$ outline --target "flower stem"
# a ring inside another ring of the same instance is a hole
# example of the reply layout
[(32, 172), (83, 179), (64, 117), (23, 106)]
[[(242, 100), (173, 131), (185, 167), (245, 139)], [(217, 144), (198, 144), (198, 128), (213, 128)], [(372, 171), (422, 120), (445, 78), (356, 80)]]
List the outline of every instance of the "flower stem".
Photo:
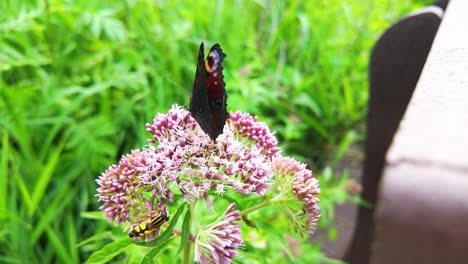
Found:
[(201, 226), (201, 225), (198, 220), (196, 216), (195, 209), (195, 208), (197, 201), (195, 200), (194, 202), (190, 203), (190, 207), (189, 208), (191, 216), (191, 223), (194, 223), (197, 229), (198, 228)]
[(243, 216), (244, 216), (252, 212), (260, 209), (269, 205), (270, 204), (270, 200), (268, 198), (261, 203), (254, 206), (248, 208), (240, 212), (240, 215)]
[[(190, 264), (191, 262), (191, 257), (190, 259), (191, 253), (191, 246), (192, 242), (188, 240), (184, 248), (183, 253), (183, 260), (182, 258), (183, 264)], [(190, 223), (189, 226), (190, 228)]]

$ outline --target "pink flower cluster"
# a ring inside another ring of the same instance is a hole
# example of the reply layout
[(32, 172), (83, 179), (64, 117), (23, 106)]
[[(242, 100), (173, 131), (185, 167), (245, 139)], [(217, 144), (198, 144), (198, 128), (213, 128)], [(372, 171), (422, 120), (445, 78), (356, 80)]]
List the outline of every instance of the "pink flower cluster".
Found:
[[(137, 176), (141, 174), (137, 168), (143, 168), (150, 165), (147, 154), (134, 149), (130, 154), (123, 156), (118, 165), (111, 165), (96, 181), (100, 187), (97, 189), (99, 200), (105, 203), (100, 208), (108, 220), (114, 221), (118, 224), (122, 224), (131, 219), (131, 215), (137, 215), (142, 207), (146, 209), (152, 209), (152, 202), (143, 197), (144, 192), (151, 192), (152, 188), (141, 183)], [(148, 213), (154, 210), (147, 210)]]
[[(179, 189), (186, 199), (198, 199), (205, 196), (206, 192), (214, 187), (219, 195), (223, 193), (225, 187), (231, 187), (237, 192), (245, 194), (252, 193), (263, 194), (269, 186), (269, 182), (272, 176), (267, 161), (268, 157), (262, 154), (265, 149), (273, 146), (258, 147), (254, 144), (246, 144), (236, 138), (235, 132), (230, 126), (226, 126), (223, 134), (219, 136), (214, 143), (199, 127), (195, 120), (190, 116), (189, 112), (175, 105), (167, 115), (158, 115), (154, 120), (154, 124), (147, 124), (147, 129), (153, 136), (150, 143), (157, 143), (156, 147), (151, 147), (145, 150), (155, 165), (151, 170), (139, 177), (143, 183), (155, 186), (164, 186), (169, 181), (175, 181), (178, 185)], [(270, 134), (264, 137), (274, 137)]]
[(244, 243), (240, 232), (240, 227), (238, 223), (234, 223), (242, 219), (238, 210), (233, 211), (235, 204), (232, 203), (216, 222), (210, 225), (205, 227), (197, 236), (195, 240), (195, 261), (200, 262), (203, 264), (214, 263), (219, 263), (224, 264), (231, 263), (231, 259), (238, 255), (237, 248)]
[(282, 175), (282, 178), (286, 179), (283, 183), (283, 188), (292, 187), (292, 193), (296, 198), (296, 199), (302, 203), (302, 221), (296, 222), (296, 229), (308, 233), (312, 234), (315, 230), (320, 215), (320, 211), (318, 206), (319, 198), (316, 197), (320, 192), (317, 179), (312, 177), (311, 171), (306, 168), (306, 164), (296, 161), (288, 157), (277, 156), (272, 159), (273, 170), (279, 175)]
[[(230, 125), (225, 126), (224, 133), (219, 136), (216, 141), (212, 141), (201, 129), (187, 110), (175, 105), (167, 114), (158, 114), (154, 119), (152, 124), (146, 124), (147, 130), (154, 137), (148, 141), (154, 144), (140, 151), (133, 151), (131, 155), (124, 156), (118, 165), (111, 166), (97, 181), (100, 186), (97, 195), (104, 204), (102, 208), (107, 219), (122, 223), (126, 221), (133, 222), (141, 218), (142, 212), (151, 212), (152, 206), (150, 202), (167, 200), (171, 201), (175, 191), (169, 188), (170, 183), (176, 183), (179, 192), (188, 200), (204, 198), (209, 203), (207, 192), (211, 190), (220, 195), (230, 188), (236, 192), (247, 194), (254, 193), (263, 195), (269, 186), (273, 175), (271, 171), (269, 162), (271, 155), (280, 152), (276, 140), (264, 123), (256, 122), (255, 118), (247, 114), (236, 113), (232, 114), (234, 122)], [(153, 195), (151, 199), (143, 199), (142, 191), (149, 191)]]
[(230, 114), (230, 119), (237, 132), (244, 137), (256, 143), (256, 146), (263, 150), (261, 152), (269, 157), (271, 157), (281, 153), (281, 149), (277, 145), (278, 143), (276, 139), (270, 132), (268, 127), (263, 123), (257, 121), (257, 117), (253, 117), (248, 114), (243, 114), (239, 111)]
[[(122, 157), (119, 164), (110, 166), (97, 180), (99, 187), (96, 195), (103, 204), (101, 208), (106, 218), (119, 224), (130, 222), (134, 227), (149, 217), (160, 208), (166, 208), (166, 201), (173, 201), (174, 195), (182, 195), (187, 202), (204, 199), (209, 207), (212, 203), (208, 195), (222, 195), (228, 190), (242, 194), (253, 194), (261, 196), (268, 192), (268, 197), (281, 196), (295, 200), (302, 208), (301, 212), (294, 212), (298, 217), (294, 222), (298, 231), (310, 233), (314, 231), (320, 215), (317, 194), (319, 193), (318, 182), (304, 164), (283, 156), (275, 138), (265, 123), (258, 122), (256, 117), (238, 112), (231, 113), (223, 132), (214, 142), (202, 130), (188, 111), (181, 107), (174, 105), (167, 114), (158, 114), (154, 119), (152, 124), (146, 124), (147, 131), (153, 135), (149, 141), (150, 145), (141, 150), (134, 150), (129, 154)], [(195, 243), (196, 260), (205, 263), (229, 263), (231, 259), (237, 255), (237, 248), (243, 243), (238, 222), (241, 218), (240, 213), (233, 210), (235, 204), (231, 204), (226, 211), (216, 222), (204, 227), (197, 236)]]

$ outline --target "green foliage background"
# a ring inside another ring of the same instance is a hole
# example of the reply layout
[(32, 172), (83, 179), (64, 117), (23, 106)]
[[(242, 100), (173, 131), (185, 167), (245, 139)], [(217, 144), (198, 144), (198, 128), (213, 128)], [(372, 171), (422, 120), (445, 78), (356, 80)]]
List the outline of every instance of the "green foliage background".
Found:
[[(308, 163), (317, 175), (332, 161), (338, 161), (349, 144), (363, 139), (367, 94), (367, 65), (371, 47), (383, 30), (399, 17), (429, 1), (380, 0), (338, 1), (246, 1), (152, 1), (148, 0), (102, 1), (69, 0), (29, 1), (2, 0), (0, 7), (0, 263), (80, 263), (87, 259), (91, 253), (104, 245), (103, 241), (77, 246), (82, 241), (97, 234), (112, 240), (111, 225), (95, 214), (86, 212), (96, 211), (99, 205), (95, 197), (96, 179), (110, 164), (118, 162), (121, 155), (143, 145), (148, 137), (144, 126), (157, 112), (166, 112), (173, 103), (187, 105), (193, 82), (198, 47), (202, 40), (207, 47), (219, 42), (227, 56), (224, 66), (228, 95), (228, 110), (240, 110), (257, 115), (275, 131), (285, 152)], [(343, 179), (328, 177), (323, 180), (323, 215), (330, 215), (334, 203), (343, 200)], [(332, 224), (333, 218), (325, 217), (324, 226)]]

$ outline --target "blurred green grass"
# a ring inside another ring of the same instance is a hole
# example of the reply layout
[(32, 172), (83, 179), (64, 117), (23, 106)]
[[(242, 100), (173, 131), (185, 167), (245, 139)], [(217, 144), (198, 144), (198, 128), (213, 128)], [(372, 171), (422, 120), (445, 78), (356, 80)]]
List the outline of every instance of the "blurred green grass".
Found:
[(157, 112), (166, 112), (173, 103), (187, 105), (193, 82), (198, 44), (204, 40), (207, 46), (219, 42), (227, 55), (224, 70), (228, 99), (228, 110), (248, 111), (258, 116), (275, 130), (285, 152), (308, 163), (318, 171), (327, 166), (330, 160), (337, 160), (350, 144), (363, 139), (367, 97), (367, 65), (370, 49), (382, 31), (400, 16), (429, 1), (370, 1), (201, 1), (93, 1), (75, 0), (25, 1), (3, 0), (0, 4), (0, 168), (0, 263), (80, 263), (103, 244), (97, 243), (77, 248), (78, 243), (95, 234), (109, 229), (109, 223), (79, 216), (83, 212), (97, 210), (99, 205), (94, 195), (97, 186), (93, 180), (112, 163), (116, 163), (121, 155), (146, 143), (147, 134), (144, 126)]

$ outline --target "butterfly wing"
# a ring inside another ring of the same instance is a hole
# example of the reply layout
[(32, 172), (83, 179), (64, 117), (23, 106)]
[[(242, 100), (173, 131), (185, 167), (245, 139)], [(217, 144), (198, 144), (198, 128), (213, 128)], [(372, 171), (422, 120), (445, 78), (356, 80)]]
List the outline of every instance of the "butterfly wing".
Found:
[(211, 125), (211, 111), (209, 105), (208, 97), (207, 80), (207, 75), (205, 63), (204, 58), (204, 47), (203, 43), (201, 43), (198, 56), (197, 68), (196, 70), (194, 83), (191, 97), (189, 106), (189, 110), (191, 114), (196, 120), (202, 129), (206, 134), (210, 135)]
[(224, 80), (222, 62), (226, 56), (223, 52), (219, 44), (214, 44), (210, 51), (205, 62), (205, 66), (207, 74), (207, 89), (209, 106), (211, 115), (209, 137), (214, 140), (221, 134), (222, 134), (225, 123), (229, 116), (228, 112), (226, 111), (227, 103), (227, 97)]

